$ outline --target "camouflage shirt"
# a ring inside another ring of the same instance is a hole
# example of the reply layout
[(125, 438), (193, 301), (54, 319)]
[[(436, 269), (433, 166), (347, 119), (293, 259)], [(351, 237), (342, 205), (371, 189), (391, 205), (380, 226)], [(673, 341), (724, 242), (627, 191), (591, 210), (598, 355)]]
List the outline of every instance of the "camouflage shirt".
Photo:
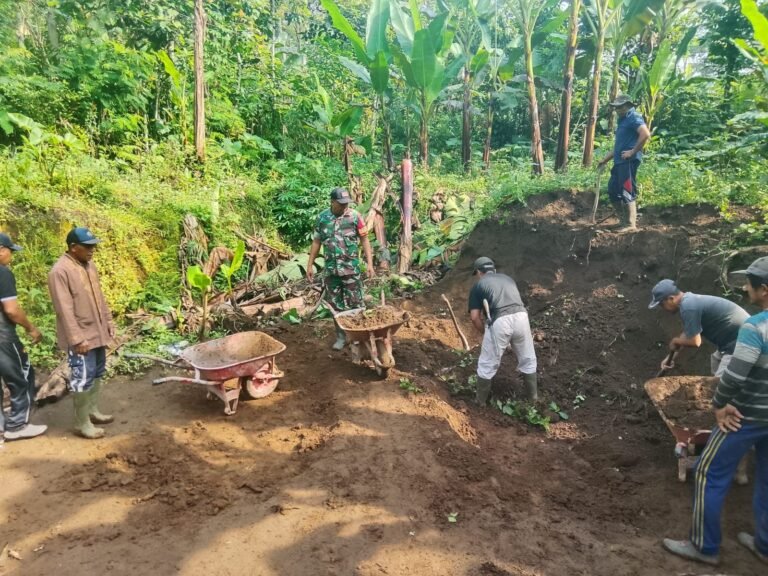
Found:
[(340, 276), (360, 275), (360, 268), (359, 247), (360, 239), (368, 234), (362, 216), (355, 210), (348, 208), (339, 217), (334, 216), (329, 208), (319, 215), (314, 229), (313, 240), (319, 240), (324, 248), (325, 270), (327, 275)]

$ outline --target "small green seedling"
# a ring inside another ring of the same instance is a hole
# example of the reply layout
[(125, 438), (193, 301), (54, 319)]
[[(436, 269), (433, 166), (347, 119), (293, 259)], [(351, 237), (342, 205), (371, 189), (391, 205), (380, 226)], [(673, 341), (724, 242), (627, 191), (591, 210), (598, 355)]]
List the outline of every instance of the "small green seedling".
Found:
[(232, 286), (232, 278), (239, 270), (244, 262), (245, 244), (243, 240), (239, 240), (235, 249), (231, 263), (222, 263), (220, 268), (227, 282), (229, 296), (233, 307), (237, 307)]
[(291, 324), (297, 325), (302, 323), (302, 319), (296, 307), (294, 307), (282, 315), (282, 318)]
[(560, 417), (561, 420), (569, 420), (569, 415), (563, 410), (561, 410), (559, 406), (553, 401), (549, 405), (549, 409)]
[(457, 523), (457, 521), (459, 513), (457, 512), (452, 512), (448, 514), (447, 515), (447, 521), (450, 523)]
[(202, 296), (202, 300), (203, 316), (198, 336), (200, 341), (204, 341), (207, 328), (208, 308), (208, 299), (211, 291), (212, 281), (211, 277), (204, 273), (198, 264), (187, 268), (187, 280), (190, 286), (200, 291)]
[(403, 390), (414, 394), (418, 394), (423, 393), (423, 389), (415, 385), (410, 379), (406, 378), (401, 378), (399, 382), (399, 387)]

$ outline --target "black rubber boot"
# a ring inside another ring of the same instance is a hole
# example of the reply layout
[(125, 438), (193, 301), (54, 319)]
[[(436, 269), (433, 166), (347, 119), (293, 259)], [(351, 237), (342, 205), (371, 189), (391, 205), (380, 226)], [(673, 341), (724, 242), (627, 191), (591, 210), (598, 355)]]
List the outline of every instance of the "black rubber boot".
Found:
[(476, 397), (475, 401), (479, 406), (483, 406), (487, 405), (488, 400), (490, 396), (492, 385), (492, 380), (478, 377), (476, 385)]
[(534, 401), (534, 402), (538, 400), (537, 385), (537, 373), (531, 374), (523, 374), (523, 378), (526, 388), (527, 393), (529, 400)]

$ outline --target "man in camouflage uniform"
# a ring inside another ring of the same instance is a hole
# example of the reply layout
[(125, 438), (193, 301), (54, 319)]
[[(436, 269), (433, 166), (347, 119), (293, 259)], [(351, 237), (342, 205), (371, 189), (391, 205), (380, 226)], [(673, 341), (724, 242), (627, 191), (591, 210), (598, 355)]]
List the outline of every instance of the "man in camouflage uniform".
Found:
[[(358, 212), (349, 207), (351, 199), (347, 189), (335, 188), (330, 195), (331, 207), (320, 214), (315, 225), (312, 244), (307, 267), (307, 277), (311, 283), (314, 276), (313, 264), (321, 246), (324, 248), (326, 297), (336, 311), (340, 311), (363, 307), (363, 284), (361, 276), (359, 245), (362, 243), (367, 265), (366, 270), (368, 278), (372, 278), (374, 273), (372, 253), (364, 220)], [(333, 346), (334, 350), (341, 350), (346, 342), (345, 333), (336, 325), (337, 339)]]

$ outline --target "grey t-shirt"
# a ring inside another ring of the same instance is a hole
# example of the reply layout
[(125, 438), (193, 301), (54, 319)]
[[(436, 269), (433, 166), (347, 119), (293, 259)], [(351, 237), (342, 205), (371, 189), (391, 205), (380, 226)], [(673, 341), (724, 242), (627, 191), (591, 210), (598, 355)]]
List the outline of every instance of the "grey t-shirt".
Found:
[(469, 311), (476, 310), (483, 310), (483, 299), (488, 300), (492, 321), (509, 314), (526, 311), (514, 280), (507, 275), (496, 273), (487, 273), (471, 288), (469, 296)]
[(5, 313), (1, 303), (10, 300), (17, 299), (17, 292), (15, 278), (10, 269), (5, 266), (0, 265), (0, 342), (18, 342), (18, 338), (15, 324)]
[(699, 334), (714, 345), (722, 353), (733, 354), (739, 329), (749, 316), (745, 310), (736, 304), (723, 298), (707, 295), (701, 295), (688, 292), (683, 295), (680, 306), (680, 313), (686, 337), (690, 338)]

